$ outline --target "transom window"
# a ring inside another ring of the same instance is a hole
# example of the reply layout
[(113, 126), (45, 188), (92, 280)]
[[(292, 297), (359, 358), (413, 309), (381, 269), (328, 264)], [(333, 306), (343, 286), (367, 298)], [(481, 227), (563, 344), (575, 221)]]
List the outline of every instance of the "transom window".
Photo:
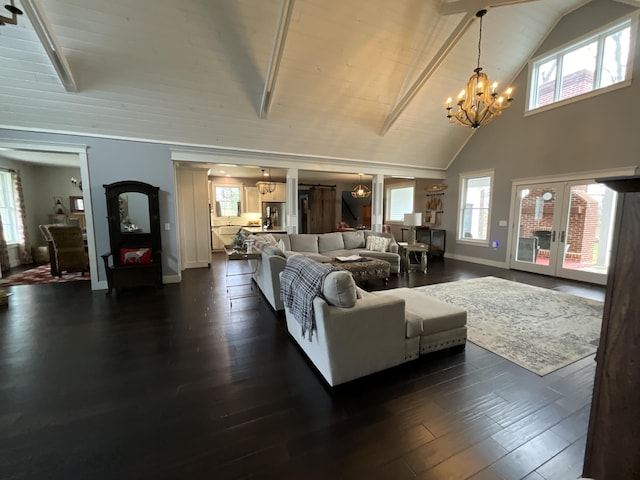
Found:
[(457, 237), (458, 241), (476, 244), (488, 245), (491, 207), (491, 198), (493, 178), (493, 171), (486, 171), (462, 175), (460, 178), (460, 208), (458, 218), (458, 222)]
[(530, 79), (530, 93), (528, 110), (536, 109), (615, 85), (624, 86), (625, 82), (631, 78), (630, 58), (630, 46), (632, 42), (632, 19), (628, 18), (624, 21), (608, 27), (584, 39), (533, 60)]
[(392, 185), (387, 188), (387, 198), (386, 221), (395, 222), (404, 222), (404, 213), (413, 213), (414, 205), (414, 185), (409, 186), (405, 184), (406, 185)]

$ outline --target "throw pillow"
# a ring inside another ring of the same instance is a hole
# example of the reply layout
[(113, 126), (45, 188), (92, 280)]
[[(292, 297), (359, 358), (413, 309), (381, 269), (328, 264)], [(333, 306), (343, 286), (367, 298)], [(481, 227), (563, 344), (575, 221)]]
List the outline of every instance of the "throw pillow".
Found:
[(152, 262), (151, 254), (153, 249), (149, 248), (121, 248), (120, 251), (120, 262), (125, 265), (130, 264), (148, 264)]
[(380, 252), (385, 252), (390, 242), (389, 238), (378, 236), (372, 236), (367, 236), (366, 247), (365, 245), (366, 250)]
[(283, 252), (287, 251), (287, 249), (285, 243), (283, 239), (280, 239), (277, 243), (277, 247)]
[(356, 291), (356, 285), (351, 274), (346, 271), (332, 271), (325, 278), (322, 291), (324, 297), (327, 302), (332, 305), (343, 308), (350, 308), (355, 306), (357, 298)]

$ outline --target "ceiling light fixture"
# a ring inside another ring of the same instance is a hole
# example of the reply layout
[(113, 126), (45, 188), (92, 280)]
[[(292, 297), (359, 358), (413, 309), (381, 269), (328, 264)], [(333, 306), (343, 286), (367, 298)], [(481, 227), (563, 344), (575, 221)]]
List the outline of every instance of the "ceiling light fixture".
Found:
[(257, 182), (258, 190), (260, 194), (264, 195), (275, 192), (276, 187), (275, 183), (271, 181), (270, 168), (269, 173), (265, 173), (265, 169), (262, 169), (262, 173), (263, 177), (270, 177), (268, 182), (261, 181)]
[(368, 187), (362, 183), (362, 174), (359, 174), (360, 180), (359, 184), (355, 186), (351, 192), (352, 197), (361, 199), (363, 198), (367, 198), (371, 195), (371, 191), (369, 187)]
[(14, 5), (14, 0), (11, 0), (9, 5), (5, 5), (5, 9), (9, 11), (12, 14), (10, 18), (0, 14), (0, 25), (10, 24), (17, 25), (17, 16), (24, 14), (21, 10)]
[(497, 92), (497, 81), (490, 85), (487, 75), (483, 73), (480, 64), (482, 32), (482, 19), (488, 10), (484, 9), (477, 12), (476, 15), (480, 20), (478, 47), (478, 57), (477, 66), (464, 89), (459, 93), (457, 101), (458, 110), (452, 113), (452, 98), (447, 98), (447, 117), (450, 122), (475, 129), (489, 123), (511, 105), (512, 99), (512, 88), (510, 87), (500, 96)]

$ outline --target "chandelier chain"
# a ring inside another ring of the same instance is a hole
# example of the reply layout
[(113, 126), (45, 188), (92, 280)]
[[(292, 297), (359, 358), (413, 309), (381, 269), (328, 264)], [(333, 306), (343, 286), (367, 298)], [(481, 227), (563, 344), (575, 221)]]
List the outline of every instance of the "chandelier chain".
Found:
[(483, 18), (484, 14), (480, 14), (482, 12), (479, 12), (479, 16), (480, 20), (479, 31), (478, 50), (477, 67), (480, 70), (481, 51), (482, 32)]

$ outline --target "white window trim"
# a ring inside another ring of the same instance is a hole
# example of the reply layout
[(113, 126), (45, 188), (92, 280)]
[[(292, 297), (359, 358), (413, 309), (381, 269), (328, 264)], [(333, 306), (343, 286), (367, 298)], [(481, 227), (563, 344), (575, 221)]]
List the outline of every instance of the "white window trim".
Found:
[(399, 182), (386, 185), (385, 188), (384, 223), (392, 225), (404, 225), (404, 220), (389, 220), (390, 212), (390, 197), (389, 190), (394, 189), (412, 187), (414, 190), (413, 195), (413, 199), (412, 212), (415, 212), (415, 187), (416, 189), (415, 181), (408, 181), (404, 182)]
[[(609, 23), (543, 54), (531, 59), (528, 64), (527, 88), (526, 97), (525, 117), (537, 114), (600, 95), (609, 93), (616, 90), (630, 86), (632, 82), (638, 24), (638, 20), (640, 13), (637, 11)], [(530, 108), (532, 91), (534, 84), (532, 81), (533, 70), (536, 63), (545, 58), (549, 58), (571, 47), (576, 47), (590, 39), (613, 29), (628, 20), (631, 22), (629, 55), (627, 61), (627, 78), (623, 81), (606, 87), (595, 89), (580, 95), (553, 102), (550, 104), (534, 108)]]
[[(470, 245), (485, 247), (489, 247), (491, 236), (491, 221), (493, 206), (494, 189), (495, 169), (462, 173), (459, 176), (459, 191), (457, 215), (456, 230), (456, 243)], [(488, 211), (488, 231), (486, 240), (460, 237), (461, 227), (461, 223), (463, 218), (462, 213), (464, 208), (463, 195), (466, 197), (465, 181), (471, 178), (477, 178), (480, 177), (490, 177), (490, 194)]]

